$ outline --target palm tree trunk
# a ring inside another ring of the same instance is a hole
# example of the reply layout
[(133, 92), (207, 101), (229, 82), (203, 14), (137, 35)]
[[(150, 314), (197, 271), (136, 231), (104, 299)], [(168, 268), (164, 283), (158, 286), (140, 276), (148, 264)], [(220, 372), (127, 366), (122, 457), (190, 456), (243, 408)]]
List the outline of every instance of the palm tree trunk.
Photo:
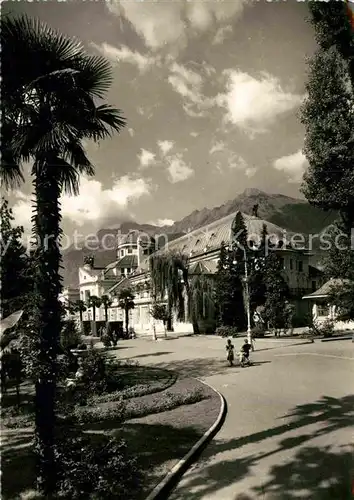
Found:
[(50, 498), (55, 490), (57, 475), (54, 445), (56, 421), (55, 406), (57, 374), (57, 356), (59, 344), (61, 321), (61, 311), (58, 296), (62, 289), (59, 271), (61, 259), (59, 241), (61, 233), (60, 226), (60, 207), (59, 203), (60, 189), (55, 167), (50, 167), (46, 164), (39, 164), (37, 174), (34, 183), (36, 199), (36, 214), (34, 218), (34, 227), (37, 238), (35, 277), (35, 301), (34, 316), (38, 337), (38, 359), (37, 378), (35, 384), (35, 446), (38, 469), (37, 475), (38, 487), (46, 498)]
[(82, 335), (84, 333), (83, 322), (83, 312), (80, 308), (79, 312), (80, 318), (80, 329)]
[(93, 314), (92, 329), (92, 335), (95, 337), (97, 335), (96, 322), (96, 306), (93, 306), (92, 309)]
[(129, 332), (128, 334), (129, 326), (129, 309), (127, 308), (125, 308), (125, 319), (126, 333), (127, 339), (129, 334)]

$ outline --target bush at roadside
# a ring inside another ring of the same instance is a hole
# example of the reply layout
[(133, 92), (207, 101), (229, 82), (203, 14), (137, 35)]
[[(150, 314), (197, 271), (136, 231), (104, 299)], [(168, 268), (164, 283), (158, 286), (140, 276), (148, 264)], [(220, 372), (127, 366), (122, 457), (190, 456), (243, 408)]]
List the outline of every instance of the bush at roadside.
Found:
[(215, 334), (222, 337), (235, 337), (238, 335), (238, 331), (237, 327), (231, 326), (220, 326), (216, 329)]

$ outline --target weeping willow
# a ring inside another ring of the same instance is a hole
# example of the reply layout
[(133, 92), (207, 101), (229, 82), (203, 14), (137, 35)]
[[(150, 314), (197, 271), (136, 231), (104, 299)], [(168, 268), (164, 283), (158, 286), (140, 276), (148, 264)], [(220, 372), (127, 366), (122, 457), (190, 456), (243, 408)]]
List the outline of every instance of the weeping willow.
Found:
[[(193, 325), (193, 329), (195, 333), (199, 333), (198, 321), (213, 318), (215, 314), (214, 291), (214, 282), (211, 276), (200, 274), (189, 274), (188, 269), (188, 257), (181, 253), (169, 252), (171, 253), (151, 256), (150, 261), (150, 272), (152, 284), (154, 300), (165, 300), (167, 297), (167, 309), (170, 317), (174, 311), (179, 321), (183, 321), (187, 318)], [(187, 311), (185, 305), (185, 297), (187, 297)]]

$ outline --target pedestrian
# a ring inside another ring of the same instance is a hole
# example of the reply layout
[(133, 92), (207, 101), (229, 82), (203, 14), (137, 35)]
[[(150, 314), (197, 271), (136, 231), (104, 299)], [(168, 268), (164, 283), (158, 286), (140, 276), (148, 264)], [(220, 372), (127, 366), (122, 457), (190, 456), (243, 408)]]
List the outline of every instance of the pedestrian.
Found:
[(234, 358), (234, 346), (231, 341), (231, 339), (228, 339), (227, 342), (226, 346), (227, 356), (227, 361), (228, 361), (230, 366), (234, 365), (233, 364)]

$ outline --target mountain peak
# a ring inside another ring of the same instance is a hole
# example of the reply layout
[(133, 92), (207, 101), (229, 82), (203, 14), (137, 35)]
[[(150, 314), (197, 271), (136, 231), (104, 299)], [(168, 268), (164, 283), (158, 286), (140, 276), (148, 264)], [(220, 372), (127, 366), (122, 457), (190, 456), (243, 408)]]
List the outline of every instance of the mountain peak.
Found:
[(246, 188), (242, 194), (241, 196), (249, 197), (260, 196), (262, 195), (263, 196), (268, 194), (263, 191), (256, 188)]

